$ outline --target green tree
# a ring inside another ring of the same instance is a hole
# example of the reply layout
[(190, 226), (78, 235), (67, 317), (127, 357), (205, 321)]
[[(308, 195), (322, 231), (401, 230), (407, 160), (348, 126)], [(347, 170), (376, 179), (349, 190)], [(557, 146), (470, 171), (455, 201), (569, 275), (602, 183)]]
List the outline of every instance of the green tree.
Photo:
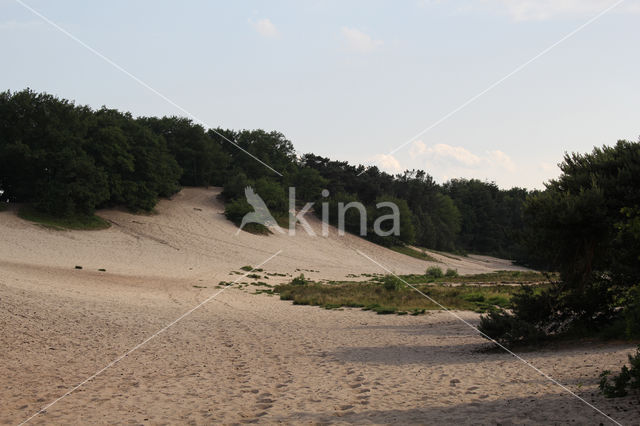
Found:
[(180, 181), (181, 185), (196, 186), (223, 185), (225, 178), (225, 173), (230, 163), (230, 156), (223, 151), (221, 144), (210, 136), (202, 126), (195, 124), (189, 119), (172, 116), (160, 118), (150, 117), (139, 119), (138, 121), (149, 128), (156, 134), (162, 136), (166, 141), (168, 150), (175, 159), (183, 171)]
[[(560, 272), (560, 281), (547, 290), (537, 293), (524, 294), (522, 298), (514, 300), (513, 315), (503, 313), (501, 320), (510, 317), (515, 321), (524, 321), (538, 330), (559, 332), (584, 329), (597, 330), (608, 326), (626, 314), (630, 319), (639, 315), (637, 291), (632, 291), (640, 282), (640, 263), (638, 259), (638, 240), (636, 214), (640, 199), (640, 143), (620, 141), (615, 146), (598, 148), (587, 154), (567, 154), (560, 166), (562, 173), (560, 177), (549, 182), (545, 191), (531, 196), (525, 204), (526, 240), (528, 249), (551, 268)], [(535, 316), (523, 314), (535, 311)], [(490, 329), (492, 322), (483, 324)]]

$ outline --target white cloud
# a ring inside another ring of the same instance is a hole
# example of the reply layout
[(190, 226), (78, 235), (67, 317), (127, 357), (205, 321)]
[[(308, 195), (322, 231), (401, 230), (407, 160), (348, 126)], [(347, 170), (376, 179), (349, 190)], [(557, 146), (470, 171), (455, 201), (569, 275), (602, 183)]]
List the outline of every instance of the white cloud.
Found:
[(498, 150), (489, 151), (484, 155), (477, 155), (463, 147), (444, 144), (436, 144), (432, 146), (428, 146), (423, 142), (418, 140), (413, 142), (409, 151), (410, 158), (414, 160), (419, 160), (426, 157), (430, 163), (445, 163), (449, 165), (470, 169), (474, 169), (486, 167), (493, 168), (499, 168), (513, 173), (517, 169), (516, 165), (510, 157), (502, 151)]
[(516, 165), (508, 155), (503, 152), (499, 150), (496, 150), (488, 152), (488, 156), (487, 161), (488, 159), (489, 164), (499, 166), (510, 172), (516, 172)]
[(387, 154), (379, 154), (372, 157), (372, 162), (376, 165), (381, 169), (388, 172), (395, 173), (400, 173), (404, 170), (399, 162), (393, 155)]
[(252, 26), (261, 36), (269, 38), (275, 38), (279, 36), (279, 32), (274, 24), (267, 18), (264, 18), (254, 22), (252, 19), (249, 19), (249, 22)]
[(482, 162), (481, 158), (462, 147), (458, 146), (453, 146), (445, 144), (437, 144), (432, 147), (427, 148), (427, 152), (432, 154), (436, 159), (453, 161), (468, 167), (473, 167), (478, 165)]
[[(503, 10), (516, 21), (543, 20), (547, 20), (557, 18), (569, 18), (593, 16), (611, 6), (615, 3), (615, 0), (484, 0), (488, 3), (494, 3)], [(640, 12), (640, 2), (637, 0), (632, 0), (615, 7), (613, 11), (620, 12)]]
[(341, 31), (347, 45), (351, 50), (363, 53), (367, 53), (374, 50), (383, 44), (383, 42), (379, 40), (375, 40), (371, 38), (368, 34), (362, 32), (354, 28), (342, 27)]

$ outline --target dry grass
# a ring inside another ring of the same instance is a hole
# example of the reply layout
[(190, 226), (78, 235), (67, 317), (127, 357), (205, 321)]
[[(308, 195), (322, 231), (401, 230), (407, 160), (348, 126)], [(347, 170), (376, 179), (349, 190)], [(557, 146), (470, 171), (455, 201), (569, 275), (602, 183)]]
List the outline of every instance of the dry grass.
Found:
[[(282, 284), (275, 287), (274, 292), (279, 293), (282, 300), (291, 300), (294, 304), (319, 306), (330, 309), (345, 307), (356, 307), (374, 311), (380, 314), (416, 314), (423, 313), (427, 310), (437, 310), (441, 307), (394, 277), (388, 276), (367, 282), (339, 282), (331, 284), (312, 282)], [(491, 285), (483, 286), (462, 284), (455, 286), (440, 284), (421, 283), (413, 286), (446, 308), (451, 309), (484, 312), (500, 307), (509, 308), (511, 297), (520, 287), (511, 285)]]

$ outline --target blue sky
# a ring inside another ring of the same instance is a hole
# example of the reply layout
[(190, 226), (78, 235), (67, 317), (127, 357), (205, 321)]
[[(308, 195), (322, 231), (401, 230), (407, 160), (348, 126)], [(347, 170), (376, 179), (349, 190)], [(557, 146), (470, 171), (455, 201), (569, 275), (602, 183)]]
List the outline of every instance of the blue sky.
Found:
[[(430, 131), (391, 155), (387, 154), (617, 1), (613, 0), (534, 0), (311, 1), (177, 2), (140, 0), (103, 2), (24, 0), (27, 4), (133, 74), (212, 127), (280, 130), (293, 142), (299, 154), (310, 152), (354, 163), (377, 164), (391, 173), (408, 168), (423, 168), (441, 182), (454, 177), (473, 177), (496, 182), (502, 187), (521, 186), (541, 189), (543, 182), (558, 175), (557, 165), (564, 152), (583, 151), (621, 139), (637, 140), (640, 130), (640, 54), (640, 0), (627, 0)], [(105, 105), (141, 115), (185, 115), (177, 109), (51, 26), (13, 0), (0, 0), (1, 90), (30, 88), (51, 93), (97, 108)]]

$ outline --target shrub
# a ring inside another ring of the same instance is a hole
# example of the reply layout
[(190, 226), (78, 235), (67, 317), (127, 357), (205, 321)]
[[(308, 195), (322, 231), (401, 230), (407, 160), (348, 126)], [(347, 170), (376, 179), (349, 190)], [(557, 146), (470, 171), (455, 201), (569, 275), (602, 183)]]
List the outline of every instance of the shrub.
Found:
[(458, 271), (454, 269), (448, 268), (445, 273), (445, 276), (448, 277), (458, 277)]
[(436, 266), (432, 266), (434, 267), (429, 267), (426, 271), (426, 276), (430, 278), (440, 278), (444, 276), (444, 274), (441, 268)]
[(225, 211), (224, 213), (227, 219), (238, 225), (240, 224), (242, 220), (245, 215), (254, 210), (248, 203), (245, 199), (236, 199), (225, 204)]
[(388, 291), (396, 291), (400, 289), (402, 285), (401, 281), (399, 279), (392, 275), (388, 275), (384, 277), (383, 282), (383, 287)]
[(292, 285), (305, 285), (307, 284), (307, 280), (304, 275), (305, 274), (300, 274), (300, 275), (294, 278), (291, 282)]
[(485, 298), (483, 294), (481, 293), (470, 293), (462, 297), (464, 298), (464, 299), (471, 302), (484, 302)]
[(518, 343), (538, 343), (545, 335), (543, 332), (533, 325), (514, 316), (502, 310), (492, 310), (486, 316), (482, 316), (478, 327), (478, 331), (504, 345), (512, 345)]
[(378, 306), (371, 309), (379, 315), (387, 315), (394, 314), (397, 312), (397, 308), (393, 307)]
[(609, 377), (611, 373), (610, 371), (605, 371), (601, 373), (599, 386), (600, 390), (606, 398), (621, 397), (626, 396), (629, 389), (640, 389), (640, 345), (638, 345), (635, 355), (629, 355), (630, 369), (626, 365), (621, 368), (620, 374), (612, 377), (612, 383), (610, 382)]

